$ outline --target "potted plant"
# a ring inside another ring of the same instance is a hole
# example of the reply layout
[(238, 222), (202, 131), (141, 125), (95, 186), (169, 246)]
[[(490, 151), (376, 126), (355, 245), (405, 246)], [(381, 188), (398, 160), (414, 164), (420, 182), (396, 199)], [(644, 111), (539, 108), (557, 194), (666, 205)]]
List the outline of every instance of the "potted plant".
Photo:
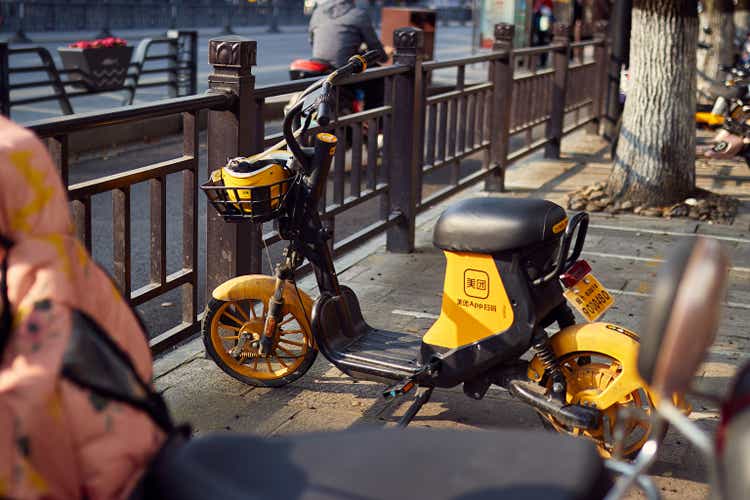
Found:
[(63, 66), (67, 70), (75, 70), (69, 74), (69, 80), (78, 82), (90, 91), (116, 90), (122, 88), (130, 63), (133, 47), (128, 46), (124, 39), (113, 37), (101, 39), (75, 42), (66, 47), (58, 47)]

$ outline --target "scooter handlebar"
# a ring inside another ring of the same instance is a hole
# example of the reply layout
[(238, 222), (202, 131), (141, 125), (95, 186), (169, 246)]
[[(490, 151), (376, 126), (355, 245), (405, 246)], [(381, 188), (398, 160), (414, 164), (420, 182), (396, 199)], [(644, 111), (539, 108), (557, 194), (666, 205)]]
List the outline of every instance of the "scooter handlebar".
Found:
[(333, 117), (334, 112), (332, 98), (329, 92), (324, 92), (318, 105), (317, 110), (317, 121), (320, 125), (324, 127), (328, 125), (331, 121)]

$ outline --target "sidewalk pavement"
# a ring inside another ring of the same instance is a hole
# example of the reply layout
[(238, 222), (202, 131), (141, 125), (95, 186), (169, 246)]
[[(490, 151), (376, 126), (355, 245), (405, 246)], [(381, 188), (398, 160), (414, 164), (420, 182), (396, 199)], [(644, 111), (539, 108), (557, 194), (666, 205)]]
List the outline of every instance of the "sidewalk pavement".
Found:
[[(614, 293), (616, 302), (605, 319), (637, 331), (656, 271), (668, 248), (684, 237), (698, 233), (720, 238), (732, 257), (731, 281), (720, 334), (696, 380), (699, 388), (712, 393), (723, 394), (735, 369), (750, 357), (750, 335), (744, 327), (750, 319), (750, 212), (747, 201), (750, 194), (750, 178), (744, 163), (718, 162), (697, 167), (700, 186), (741, 198), (743, 205), (734, 225), (720, 226), (684, 219), (666, 220), (625, 215), (592, 215), (584, 254), (605, 286)], [(379, 397), (382, 385), (352, 380), (334, 368), (320, 355), (308, 374), (287, 387), (274, 389), (249, 387), (229, 377), (204, 356), (201, 340), (196, 339), (156, 360), (156, 387), (163, 393), (177, 421), (191, 421), (197, 435), (215, 431), (247, 432), (267, 436), (365, 426), (393, 426), (409, 401), (400, 401), (390, 406)], [(419, 334), (427, 329), (439, 311), (445, 258), (431, 244), (433, 224), (446, 205), (460, 198), (485, 195), (478, 186), (419, 216), (415, 254), (385, 254), (383, 237), (336, 262), (341, 281), (357, 291), (367, 320), (375, 326)], [(606, 143), (600, 138), (580, 133), (563, 140), (563, 160), (547, 161), (535, 157), (512, 168), (506, 178), (510, 192), (500, 196), (543, 197), (561, 203), (565, 192), (606, 178), (609, 168)], [(516, 428), (542, 428), (535, 411), (511, 399), (505, 391), (493, 388), (482, 401), (470, 400), (458, 389), (437, 391), (411, 425), (416, 426), (463, 429)], [(706, 469), (697, 451), (671, 431), (652, 472), (664, 498), (696, 499), (707, 497)], [(719, 411), (714, 403), (691, 398), (694, 410), (691, 416), (703, 429), (715, 430)], [(301, 281), (302, 288), (312, 292), (315, 285), (308, 279)], [(637, 491), (630, 498), (641, 498)]]

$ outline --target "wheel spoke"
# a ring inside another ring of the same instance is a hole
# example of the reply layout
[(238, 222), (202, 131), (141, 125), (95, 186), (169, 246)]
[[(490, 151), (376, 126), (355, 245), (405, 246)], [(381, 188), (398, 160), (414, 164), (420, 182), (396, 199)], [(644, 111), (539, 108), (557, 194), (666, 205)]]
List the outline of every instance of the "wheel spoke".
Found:
[(258, 365), (259, 357), (256, 355), (254, 359), (253, 366), (252, 370), (257, 370)]
[(240, 326), (244, 324), (244, 322), (239, 319), (235, 316), (228, 312), (228, 310), (225, 310), (222, 315), (222, 317), (225, 316), (232, 320), (233, 321)]
[(278, 361), (284, 368), (288, 368), (288, 365), (277, 355), (274, 356)]
[(303, 342), (299, 342), (288, 340), (280, 337), (279, 342), (282, 342), (286, 344), (294, 345), (300, 347), (304, 347), (307, 345)]
[(271, 362), (269, 357), (266, 357), (265, 359), (268, 369), (270, 373), (273, 373), (274, 371), (271, 365)]
[(218, 326), (238, 332), (240, 329), (240, 327), (233, 326), (220, 322), (219, 321)]
[(301, 356), (297, 354), (295, 354), (284, 348), (279, 345), (277, 345), (276, 348), (281, 351), (288, 355), (288, 356), (292, 358), (297, 358)]
[(238, 335), (233, 335), (227, 336), (219, 335), (220, 338), (224, 340), (237, 340), (241, 337)]
[(280, 327), (290, 322), (295, 320), (295, 318), (296, 317), (292, 316), (291, 317), (287, 319), (282, 321), (279, 325)]
[(304, 334), (305, 332), (301, 329), (296, 329), (294, 330), (281, 330), (281, 335), (296, 334)]
[(245, 322), (249, 321), (249, 317), (242, 307), (241, 303), (239, 302), (238, 302), (233, 304), (234, 308), (235, 311), (239, 313), (239, 315), (243, 318)]

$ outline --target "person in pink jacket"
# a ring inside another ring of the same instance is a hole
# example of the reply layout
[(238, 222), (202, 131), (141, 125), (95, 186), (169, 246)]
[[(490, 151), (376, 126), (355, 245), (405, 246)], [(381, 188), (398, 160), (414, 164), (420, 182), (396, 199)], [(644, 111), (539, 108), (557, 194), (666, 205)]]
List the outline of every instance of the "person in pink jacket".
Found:
[(0, 498), (43, 499), (103, 499), (128, 497), (159, 448), (170, 425), (166, 409), (151, 387), (152, 368), (150, 350), (141, 324), (104, 272), (94, 262), (74, 234), (66, 193), (57, 171), (42, 143), (31, 133), (0, 116), (0, 324)]

